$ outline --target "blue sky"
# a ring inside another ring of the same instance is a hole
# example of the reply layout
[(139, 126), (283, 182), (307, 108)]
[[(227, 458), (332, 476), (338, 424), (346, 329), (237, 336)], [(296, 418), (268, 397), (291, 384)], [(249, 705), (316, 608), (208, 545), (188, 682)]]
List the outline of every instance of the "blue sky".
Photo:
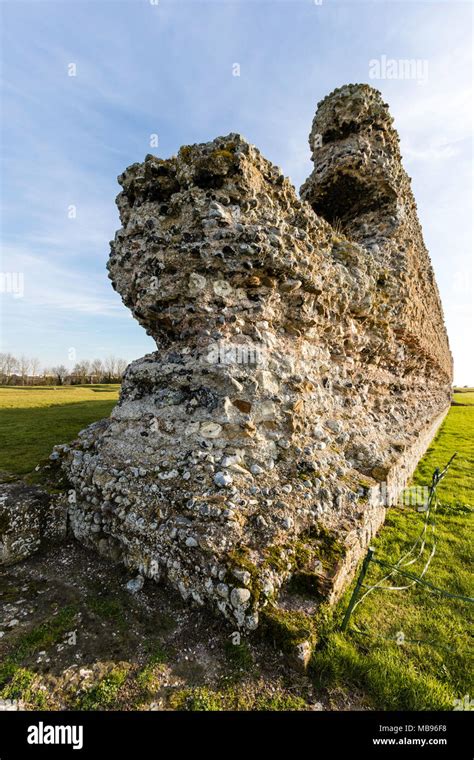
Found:
[[(115, 203), (118, 173), (150, 152), (168, 158), (183, 144), (212, 140), (215, 136), (239, 131), (299, 186), (312, 170), (307, 139), (317, 102), (336, 87), (349, 82), (368, 82), (381, 90), (394, 115), (406, 168), (412, 179), (420, 216), (441, 293), (455, 364), (455, 380), (462, 384), (474, 384), (472, 340), (472, 141), (471, 4), (452, 2), (338, 2), (334, 0), (242, 0), (238, 2), (181, 0), (68, 0), (1, 0), (2, 31), (2, 272), (24, 272), (24, 296), (2, 292), (2, 351), (38, 356), (44, 366), (113, 354), (132, 360), (155, 348), (153, 342), (133, 319), (109, 283), (105, 268), (110, 242), (119, 224)], [(369, 80), (369, 61), (383, 57), (428, 61), (427, 81), (400, 79)], [(159, 148), (150, 148), (151, 134), (158, 134)], [(76, 65), (76, 76), (67, 76), (70, 63)], [(76, 207), (76, 219), (67, 216), (70, 205)], [(232, 76), (234, 63), (240, 64), (240, 76)]]

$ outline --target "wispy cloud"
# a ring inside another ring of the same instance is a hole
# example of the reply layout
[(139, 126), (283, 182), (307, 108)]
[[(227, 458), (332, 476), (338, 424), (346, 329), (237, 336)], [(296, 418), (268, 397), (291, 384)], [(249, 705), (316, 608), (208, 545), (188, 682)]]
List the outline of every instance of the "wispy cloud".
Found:
[(113, 292), (107, 279), (87, 274), (65, 264), (61, 266), (52, 262), (41, 256), (35, 256), (24, 250), (10, 248), (4, 260), (8, 265), (6, 271), (23, 273), (24, 293), (22, 297), (27, 308), (47, 307), (51, 310), (63, 310), (76, 315), (84, 314), (122, 319), (130, 317), (130, 313), (121, 303), (118, 295)]

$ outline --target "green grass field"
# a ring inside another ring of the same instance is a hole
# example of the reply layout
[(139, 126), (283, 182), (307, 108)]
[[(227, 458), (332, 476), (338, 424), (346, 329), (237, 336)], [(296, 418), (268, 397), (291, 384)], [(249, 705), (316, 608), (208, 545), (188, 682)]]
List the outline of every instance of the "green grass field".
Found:
[[(467, 695), (474, 695), (471, 668), (472, 650), (469, 632), (473, 604), (444, 598), (417, 585), (402, 591), (373, 591), (356, 609), (351, 619), (350, 630), (342, 635), (339, 627), (355, 583), (321, 624), (321, 641), (313, 657), (309, 674), (317, 692), (323, 689), (338, 710), (341, 704), (361, 706), (368, 709), (421, 710), (437, 709), (450, 710)], [(435, 467), (443, 467), (455, 451), (458, 455), (439, 489), (440, 505), (435, 514), (436, 551), (424, 579), (454, 594), (473, 596), (470, 571), (472, 554), (471, 537), (474, 485), (474, 390), (454, 393), (454, 403), (442, 427), (420, 463), (413, 478), (414, 484), (428, 485)], [(0, 388), (0, 470), (16, 475), (26, 474), (48, 456), (54, 444), (69, 441), (86, 425), (109, 414), (117, 399), (119, 387), (106, 385), (51, 388)], [(389, 510), (386, 523), (374, 542), (377, 557), (393, 563), (410, 547), (421, 530), (425, 514), (412, 507), (397, 507)], [(408, 569), (418, 575), (433, 547), (432, 530), (430, 525), (424, 555)], [(203, 689), (211, 706), (195, 709), (222, 709), (211, 705), (222, 704), (221, 692)], [(381, 577), (382, 570), (373, 564), (364, 582), (370, 586)], [(406, 582), (398, 576), (393, 585), (401, 585)], [(304, 709), (304, 700), (298, 706), (290, 709)]]
[(452, 406), (440, 432), (436, 437), (418, 466), (413, 479), (414, 484), (423, 485), (430, 481), (434, 468), (447, 462), (453, 453), (457, 451), (457, 456), (449, 471), (449, 476), (440, 484), (439, 495), (442, 502), (453, 506), (457, 504), (474, 506), (474, 391), (453, 394), (453, 401), (461, 406)]
[(120, 385), (106, 385), (13, 387), (0, 387), (0, 471), (21, 475), (28, 473), (42, 460), (50, 454), (54, 445), (71, 441), (79, 431), (98, 419), (109, 416), (117, 400)]

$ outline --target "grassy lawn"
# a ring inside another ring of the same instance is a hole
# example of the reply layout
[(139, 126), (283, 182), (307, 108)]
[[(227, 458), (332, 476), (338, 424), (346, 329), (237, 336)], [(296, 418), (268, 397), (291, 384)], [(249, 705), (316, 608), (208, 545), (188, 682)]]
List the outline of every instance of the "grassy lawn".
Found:
[(12, 387), (0, 387), (0, 470), (20, 475), (30, 472), (39, 462), (50, 454), (54, 445), (71, 441), (81, 429), (101, 418), (109, 416), (117, 400), (120, 385), (107, 385)]
[[(417, 584), (404, 591), (376, 590), (370, 593), (355, 610), (350, 623), (351, 631), (341, 634), (338, 629), (354, 586), (354, 582), (335, 610), (322, 645), (315, 653), (312, 664), (316, 683), (348, 696), (357, 694), (369, 707), (381, 709), (452, 710), (458, 700), (474, 693), (472, 674), (472, 604), (448, 599), (428, 591)], [(467, 406), (452, 406), (442, 427), (417, 468), (412, 482), (418, 485), (429, 484), (434, 468), (443, 466), (455, 451), (459, 453), (438, 490), (441, 504), (434, 515), (436, 543), (436, 552), (423, 579), (452, 593), (472, 597), (472, 509), (474, 501), (474, 392), (454, 394), (454, 399)], [(411, 507), (397, 508), (389, 510), (385, 525), (373, 543), (376, 556), (393, 564), (409, 549), (421, 531), (425, 515)], [(430, 527), (423, 556), (406, 570), (419, 576), (433, 547), (433, 535)], [(384, 575), (382, 568), (372, 564), (363, 584), (372, 585)], [(401, 586), (411, 582), (395, 574), (387, 585)]]
[(441, 483), (438, 490), (440, 501), (451, 506), (460, 505), (469, 505), (474, 508), (474, 390), (460, 393), (454, 393), (453, 401), (461, 406), (452, 406), (441, 430), (436, 437), (418, 466), (413, 479), (415, 485), (424, 485), (430, 482), (434, 469), (445, 464), (455, 451), (458, 455), (450, 467), (449, 474)]

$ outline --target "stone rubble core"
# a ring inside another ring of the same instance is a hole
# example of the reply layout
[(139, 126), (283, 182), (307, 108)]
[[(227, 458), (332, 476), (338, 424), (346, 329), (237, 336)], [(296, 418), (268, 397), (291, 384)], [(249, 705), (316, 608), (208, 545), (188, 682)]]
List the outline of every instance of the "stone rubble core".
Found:
[(109, 277), (132, 314), (155, 340), (158, 350), (130, 364), (125, 374), (119, 402), (109, 418), (87, 427), (71, 446), (55, 447), (71, 489), (68, 506), (70, 527), (78, 540), (147, 577), (165, 580), (196, 605), (209, 605), (242, 629), (256, 629), (261, 613), (273, 605), (283, 584), (294, 575), (305, 580), (322, 598), (333, 602), (351, 577), (372, 536), (384, 521), (387, 496), (393, 500), (404, 486), (449, 408), (452, 364), (439, 296), (417, 216), (409, 179), (401, 165), (398, 137), (380, 93), (366, 85), (348, 85), (334, 91), (319, 104), (310, 137), (314, 170), (302, 188), (300, 200), (289, 180), (238, 133), (206, 143), (181, 147), (177, 156), (166, 160), (150, 155), (118, 177), (123, 189), (117, 199), (122, 225), (110, 247)]
[(67, 514), (60, 502), (42, 489), (36, 486), (29, 486), (21, 481), (16, 482), (5, 482), (0, 484), (0, 566), (13, 564), (23, 560), (36, 552), (42, 545), (60, 542), (67, 536)]

